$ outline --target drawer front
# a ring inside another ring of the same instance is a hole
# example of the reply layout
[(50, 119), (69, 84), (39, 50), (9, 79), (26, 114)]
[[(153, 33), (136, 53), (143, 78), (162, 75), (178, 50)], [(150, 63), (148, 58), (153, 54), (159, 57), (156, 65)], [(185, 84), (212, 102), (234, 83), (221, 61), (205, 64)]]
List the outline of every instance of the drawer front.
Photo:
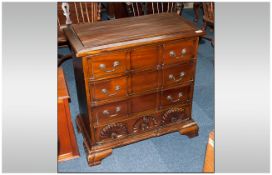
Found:
[(156, 70), (152, 70), (154, 71), (144, 71), (136, 73), (133, 73), (131, 77), (131, 81), (132, 87), (131, 85), (132, 91), (132, 93), (137, 93), (135, 94), (142, 92), (150, 90), (154, 90), (154, 89), (158, 88), (158, 80), (159, 82), (158, 71)]
[(127, 77), (122, 77), (118, 78), (114, 78), (106, 80), (95, 82), (94, 83), (90, 89), (93, 89), (93, 94), (92, 92), (93, 100), (94, 101), (99, 100), (103, 100), (113, 98), (127, 96)]
[(161, 99), (161, 105), (163, 106), (174, 105), (180, 103), (186, 102), (191, 99), (191, 94), (192, 85), (188, 85), (188, 86), (181, 87), (173, 89), (166, 90), (162, 92)]
[(164, 69), (163, 70), (163, 86), (166, 87), (168, 86), (180, 84), (185, 82), (192, 81), (194, 78), (195, 64), (194, 62), (190, 62), (190, 63), (174, 66), (168, 67)]
[(99, 126), (99, 124), (107, 123), (113, 120), (118, 119), (121, 117), (129, 115), (128, 114), (128, 101), (121, 101), (123, 102), (118, 102), (104, 105), (93, 108), (93, 115), (95, 118), (96, 122)]
[(150, 94), (141, 96), (135, 97), (131, 99), (131, 111), (132, 113), (136, 113), (145, 111), (150, 110), (155, 110), (157, 106), (157, 95), (159, 94), (155, 93), (154, 94)]
[(136, 48), (131, 51), (131, 68), (133, 69), (146, 68), (155, 67), (159, 64), (158, 61), (158, 46), (146, 46), (144, 47), (140, 47)]
[(171, 64), (186, 61), (191, 60), (194, 56), (195, 49), (194, 42), (195, 44), (194, 40), (186, 40), (182, 41), (177, 41), (165, 44), (163, 54), (164, 52), (164, 64)]
[(159, 120), (158, 122), (157, 114), (152, 114), (148, 115), (141, 116), (132, 119), (128, 119), (124, 121), (109, 124), (96, 128), (95, 136), (97, 141), (100, 142), (114, 141), (123, 138), (127, 137), (127, 136), (141, 133), (152, 130), (157, 129), (159, 125)]
[(125, 72), (127, 68), (126, 64), (126, 52), (112, 52), (112, 53), (95, 56), (91, 57), (88, 61), (89, 69), (89, 71), (91, 78), (97, 78), (101, 77), (108, 76), (119, 73), (123, 73)]

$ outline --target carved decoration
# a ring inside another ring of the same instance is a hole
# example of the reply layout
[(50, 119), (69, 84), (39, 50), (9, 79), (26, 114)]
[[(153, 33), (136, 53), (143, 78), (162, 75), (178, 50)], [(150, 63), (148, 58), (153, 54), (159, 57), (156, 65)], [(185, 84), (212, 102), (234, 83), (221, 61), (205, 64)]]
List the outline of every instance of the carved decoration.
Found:
[(184, 108), (173, 108), (171, 109), (164, 113), (164, 114), (162, 118), (161, 125), (166, 125), (172, 123), (173, 123), (186, 119), (187, 117), (184, 111)]
[(114, 139), (124, 136), (128, 134), (128, 130), (126, 125), (123, 123), (113, 123), (115, 124), (111, 124), (106, 126), (101, 130), (100, 135), (103, 138), (110, 138)]
[(144, 131), (149, 130), (157, 126), (158, 125), (156, 119), (152, 116), (146, 116), (142, 117), (136, 121), (133, 127), (133, 131), (134, 133)]

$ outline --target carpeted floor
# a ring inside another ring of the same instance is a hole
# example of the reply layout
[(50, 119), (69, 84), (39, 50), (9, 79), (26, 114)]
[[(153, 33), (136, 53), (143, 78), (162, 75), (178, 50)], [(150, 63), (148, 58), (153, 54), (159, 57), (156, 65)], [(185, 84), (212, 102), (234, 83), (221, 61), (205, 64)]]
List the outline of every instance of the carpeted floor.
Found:
[[(101, 165), (89, 167), (87, 163), (85, 154), (82, 143), (83, 142), (82, 135), (77, 132), (76, 127), (74, 127), (77, 141), (80, 153), (80, 158), (64, 162), (58, 164), (58, 172), (201, 172), (203, 165), (208, 135), (210, 131), (214, 129), (214, 49), (208, 40), (201, 40), (199, 47), (198, 56), (193, 104), (193, 109), (192, 113), (193, 117), (200, 127), (199, 136), (191, 139), (181, 135), (177, 132), (169, 134), (159, 137), (146, 140), (126, 146), (114, 149), (112, 155), (104, 159)], [(64, 69), (65, 76), (68, 86), (71, 98), (70, 108), (74, 126), (75, 126), (75, 118), (79, 111), (76, 93), (76, 89), (71, 59), (62, 65)], [(184, 9), (183, 16), (192, 22), (194, 15), (192, 9)], [(69, 53), (69, 49), (59, 49), (59, 53)], [(202, 19), (200, 19), (197, 25), (200, 27), (202, 26)], [(207, 29), (208, 35), (213, 36), (213, 32), (211, 32)]]

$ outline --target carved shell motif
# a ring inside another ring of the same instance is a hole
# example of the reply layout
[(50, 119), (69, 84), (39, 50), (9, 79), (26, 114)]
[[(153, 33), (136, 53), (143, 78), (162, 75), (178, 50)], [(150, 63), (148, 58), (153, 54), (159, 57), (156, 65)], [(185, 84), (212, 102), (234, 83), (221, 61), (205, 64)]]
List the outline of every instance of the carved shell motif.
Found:
[(157, 126), (157, 122), (155, 118), (152, 116), (146, 116), (142, 117), (136, 121), (133, 128), (133, 132), (135, 133), (137, 132), (149, 130)]
[(128, 134), (128, 130), (125, 124), (121, 123), (113, 123), (115, 124), (111, 124), (106, 126), (101, 130), (100, 134), (101, 138), (111, 138), (113, 139), (118, 138), (124, 136)]
[(171, 109), (164, 113), (164, 114), (162, 118), (161, 125), (166, 125), (172, 123), (173, 123), (186, 119), (187, 117), (184, 111), (184, 108), (173, 108)]

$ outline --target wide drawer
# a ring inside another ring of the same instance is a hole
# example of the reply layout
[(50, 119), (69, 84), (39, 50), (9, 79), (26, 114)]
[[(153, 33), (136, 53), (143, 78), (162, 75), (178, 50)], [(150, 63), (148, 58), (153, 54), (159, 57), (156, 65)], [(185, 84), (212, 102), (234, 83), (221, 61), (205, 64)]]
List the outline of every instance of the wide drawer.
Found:
[(118, 97), (123, 97), (128, 95), (127, 90), (127, 85), (128, 79), (126, 76), (124, 77), (113, 78), (109, 79), (100, 81), (92, 82), (91, 85), (90, 89), (91, 91), (92, 101), (102, 100), (115, 98)]
[(180, 103), (184, 103), (187, 102), (192, 99), (192, 89), (193, 85), (189, 85), (181, 87), (180, 87), (163, 91), (161, 94), (161, 104), (164, 108), (164, 106), (175, 105)]
[(89, 74), (91, 79), (94, 79), (107, 76), (111, 76), (115, 74), (125, 73), (125, 72), (127, 69), (127, 65), (126, 58), (127, 52), (112, 52), (104, 54), (101, 55), (93, 56), (88, 59), (88, 64)]
[(186, 61), (190, 60), (194, 58), (195, 50), (195, 40), (182, 40), (180, 41), (175, 41), (167, 43), (163, 45), (164, 49), (163, 52), (164, 64), (171, 64)]
[(167, 87), (173, 85), (173, 86), (176, 85), (184, 83), (184, 82), (193, 81), (194, 77), (195, 66), (195, 62), (191, 62), (191, 61), (188, 63), (171, 66), (169, 66), (163, 69), (163, 87)]

